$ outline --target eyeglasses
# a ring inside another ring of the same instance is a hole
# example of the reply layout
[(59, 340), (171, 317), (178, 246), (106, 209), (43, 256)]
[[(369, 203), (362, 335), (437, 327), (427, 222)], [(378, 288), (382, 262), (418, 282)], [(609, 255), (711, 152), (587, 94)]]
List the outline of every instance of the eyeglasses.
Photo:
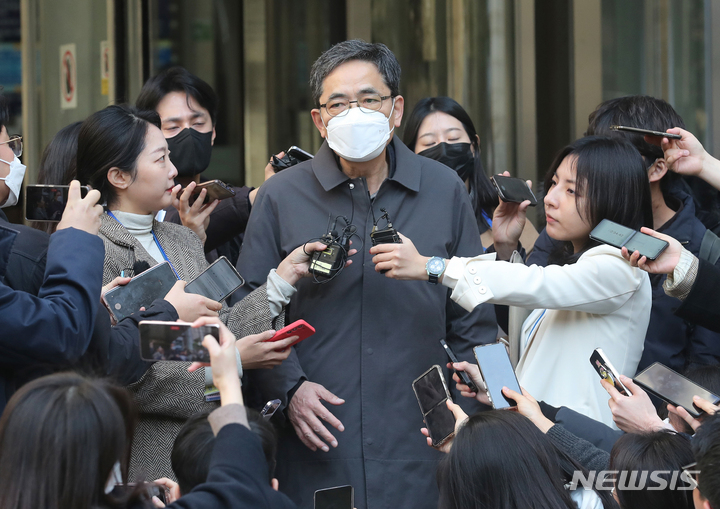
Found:
[(698, 488), (698, 475), (700, 472), (697, 468), (697, 461), (692, 463), (681, 467), (681, 469), (686, 475), (686, 480), (692, 484), (693, 488)]
[(0, 145), (4, 144), (8, 144), (9, 147), (13, 152), (15, 156), (19, 157), (22, 155), (23, 147), (22, 141), (22, 137), (18, 135), (12, 135), (8, 141), (4, 142), (0, 142)]
[(320, 104), (320, 108), (325, 108), (328, 114), (333, 117), (338, 117), (346, 115), (350, 108), (350, 103), (355, 103), (363, 113), (371, 113), (380, 110), (384, 101), (392, 97), (391, 95), (385, 96), (381, 96), (377, 94), (365, 94), (360, 96), (355, 100), (351, 101), (346, 98), (339, 98), (333, 99), (324, 104)]

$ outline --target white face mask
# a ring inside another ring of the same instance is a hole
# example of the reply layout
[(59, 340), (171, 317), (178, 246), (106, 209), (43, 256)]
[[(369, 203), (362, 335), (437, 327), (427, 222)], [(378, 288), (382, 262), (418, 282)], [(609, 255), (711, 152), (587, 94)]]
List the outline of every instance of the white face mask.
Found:
[(0, 207), (1, 208), (9, 207), (17, 204), (26, 169), (26, 166), (22, 164), (19, 158), (15, 156), (12, 162), (10, 162), (0, 159), (1, 162), (9, 165), (10, 170), (7, 176), (0, 179), (5, 181), (5, 185), (9, 188), (9, 194), (7, 199)]
[(351, 162), (363, 162), (371, 160), (379, 156), (385, 148), (386, 143), (394, 129), (389, 128), (389, 119), (394, 114), (394, 98), (391, 114), (387, 118), (381, 111), (373, 111), (368, 113), (361, 111), (359, 107), (350, 108), (346, 115), (339, 117), (332, 117), (326, 126), (327, 132), (327, 140), (330, 147), (337, 155)]

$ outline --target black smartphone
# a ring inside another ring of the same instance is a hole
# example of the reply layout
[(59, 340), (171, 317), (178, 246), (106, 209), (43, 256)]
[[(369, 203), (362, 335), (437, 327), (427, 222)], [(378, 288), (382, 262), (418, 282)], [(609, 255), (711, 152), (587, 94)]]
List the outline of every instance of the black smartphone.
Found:
[(314, 492), (314, 509), (354, 509), (354, 491), (352, 486), (348, 485), (318, 490)]
[(521, 203), (526, 200), (530, 200), (530, 206), (537, 206), (537, 199), (534, 194), (525, 181), (519, 178), (509, 177), (499, 175), (491, 176), (491, 180), (499, 197), (506, 202)]
[(422, 413), (424, 420), (434, 447), (438, 447), (454, 435), (455, 423), (454, 415), (447, 407), (446, 401), (451, 398), (440, 366), (434, 365), (414, 381), (412, 385)]
[(193, 280), (186, 285), (185, 289), (186, 293), (198, 294), (219, 302), (223, 301), (238, 289), (244, 285), (245, 281), (226, 257), (222, 256), (210, 265), (206, 270)]
[(172, 288), (178, 280), (173, 270), (168, 262), (164, 262), (148, 269), (132, 279), (124, 286), (117, 286), (103, 295), (103, 302), (117, 322), (138, 311), (143, 307), (149, 307), (154, 300), (163, 298)]
[(658, 137), (664, 137), (670, 139), (675, 139), (677, 140), (682, 139), (682, 136), (678, 134), (674, 134), (658, 131), (644, 129), (632, 127), (624, 126), (610, 126), (610, 130), (623, 131), (644, 135)]
[(313, 155), (296, 146), (291, 146), (286, 153), (299, 161), (304, 161), (309, 160), (314, 158)]
[(154, 321), (141, 321), (139, 325), (141, 358), (150, 361), (184, 361), (210, 363), (210, 357), (206, 348), (202, 346), (202, 342), (206, 335), (212, 335), (219, 343), (219, 326), (212, 324), (193, 328), (190, 323)]
[(507, 387), (521, 394), (522, 392), (506, 348), (504, 344), (500, 343), (481, 345), (474, 348), (474, 353), (482, 376), (487, 387), (488, 395), (495, 410), (517, 407), (516, 401), (505, 396), (502, 392), (502, 387)]
[(269, 421), (279, 407), (281, 403), (281, 399), (275, 399), (267, 402), (263, 408), (260, 413), (264, 420)]
[(193, 190), (189, 202), (194, 203), (200, 193), (204, 189), (208, 190), (203, 203), (208, 203), (213, 201), (216, 199), (221, 200), (235, 196), (235, 190), (230, 186), (219, 180), (215, 179), (197, 184)]
[(590, 358), (590, 363), (601, 378), (604, 379), (611, 384), (622, 394), (626, 396), (631, 396), (630, 392), (620, 380), (620, 376), (618, 371), (614, 367), (604, 353), (601, 348), (596, 348)]
[[(458, 375), (464, 384), (467, 385), (472, 392), (478, 392), (478, 389), (474, 382), (472, 381), (467, 373), (463, 371), (459, 371), (455, 370)], [(457, 357), (443, 338), (440, 342), (447, 354), (451, 361), (451, 362), (456, 363), (460, 362)]]
[[(25, 219), (29, 221), (44, 222), (60, 222), (68, 199), (69, 189), (69, 185), (29, 185), (25, 187)], [(81, 197), (84, 198), (90, 190), (87, 186), (81, 186)]]
[(641, 255), (647, 257), (648, 260), (654, 260), (669, 246), (668, 242), (637, 231), (611, 221), (607, 219), (603, 219), (590, 233), (590, 238), (599, 242), (619, 248), (626, 247), (631, 254), (635, 251), (639, 251)]
[(680, 406), (686, 409), (690, 415), (697, 418), (705, 413), (693, 404), (693, 396), (698, 396), (716, 405), (720, 402), (720, 397), (714, 394), (667, 367), (656, 362), (637, 375), (634, 379), (636, 383), (648, 392), (665, 401), (675, 406)]

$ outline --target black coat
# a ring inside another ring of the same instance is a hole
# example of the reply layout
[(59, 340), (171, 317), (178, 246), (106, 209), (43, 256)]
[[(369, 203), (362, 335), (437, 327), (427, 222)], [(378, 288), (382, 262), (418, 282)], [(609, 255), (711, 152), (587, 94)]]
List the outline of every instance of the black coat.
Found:
[[(264, 399), (285, 398), (303, 378), (321, 384), (346, 402), (340, 406), (327, 405), (346, 428), (342, 433), (329, 426), (340, 446), (327, 452), (313, 452), (300, 442), (292, 428), (286, 429), (280, 440), (277, 469), (281, 488), (301, 507), (311, 507), (314, 490), (345, 484), (354, 485), (357, 509), (395, 507), (431, 508), (437, 506), (436, 465), (442, 454), (428, 447), (419, 430), (424, 422), (410, 384), (434, 364), (442, 366), (451, 387), (455, 388), (445, 368), (447, 357), (438, 340), (444, 337), (462, 360), (473, 360), (472, 345), (496, 340), (497, 326), (492, 305), (480, 305), (469, 315), (449, 300), (449, 289), (422, 281), (396, 281), (376, 272), (370, 256), (372, 220), (370, 197), (361, 179), (350, 180), (339, 168), (334, 154), (325, 142), (314, 159), (287, 169), (268, 180), (259, 190), (248, 225), (237, 269), (247, 282), (232, 298), (240, 298), (264, 282), (269, 271), (298, 246), (328, 232), (328, 216), (346, 216), (358, 229), (352, 245), (358, 249), (352, 263), (329, 284), (317, 285), (308, 277), (297, 284), (298, 291), (289, 306), (289, 322), (302, 318), (317, 329), (317, 334), (295, 346), (290, 357), (275, 369), (251, 371), (249, 381), (266, 394)], [(413, 241), (421, 254), (446, 257), (479, 255), (483, 252), (476, 222), (466, 188), (455, 172), (435, 161), (414, 154), (394, 136), (389, 149), (390, 177), (382, 184), (371, 206), (378, 219), (386, 207), (395, 228)], [(340, 231), (345, 222), (340, 219), (335, 229)]]
[[(643, 354), (637, 369), (638, 373), (655, 362), (659, 362), (677, 371), (683, 371), (688, 363), (715, 364), (720, 362), (720, 334), (675, 314), (679, 301), (665, 294), (662, 285), (666, 276), (651, 275), (652, 289), (652, 301), (651, 316), (646, 336)], [(692, 197), (680, 191), (674, 191), (669, 204), (674, 205), (677, 210), (676, 214), (658, 230), (676, 239), (688, 250), (697, 257), (706, 228), (695, 215), (695, 207)], [(544, 229), (527, 259), (527, 264), (547, 265), (548, 254), (559, 244), (549, 237)]]
[(716, 332), (720, 332), (720, 268), (701, 259), (699, 263), (699, 269), (696, 279), (688, 296), (676, 310), (677, 316), (689, 321), (705, 327)]
[[(0, 284), (0, 320), (3, 330), (0, 336), (0, 412), (16, 388), (16, 372), (41, 363), (54, 364), (75, 361), (85, 352), (89, 343), (99, 302), (101, 288), (104, 251), (102, 242), (98, 237), (69, 227), (56, 233), (50, 239), (43, 284), (37, 296), (14, 290), (4, 284)], [(17, 231), (5, 225), (0, 225), (0, 236), (4, 263), (0, 264), (6, 271), (12, 246), (18, 235)]]

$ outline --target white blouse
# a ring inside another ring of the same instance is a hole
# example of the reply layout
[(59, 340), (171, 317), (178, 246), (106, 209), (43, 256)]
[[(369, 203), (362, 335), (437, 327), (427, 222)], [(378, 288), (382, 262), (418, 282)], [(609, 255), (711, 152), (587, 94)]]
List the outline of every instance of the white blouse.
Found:
[(443, 285), (453, 289), (452, 298), (467, 310), (485, 302), (535, 309), (523, 324), (520, 359), (516, 371), (520, 384), (536, 398), (554, 406), (565, 406), (614, 427), (608, 403), (609, 398), (589, 360), (594, 349), (600, 347), (619, 371), (626, 376), (633, 377), (642, 354), (651, 308), (651, 290), (648, 275), (640, 269), (631, 267), (621, 256), (618, 249), (604, 245), (589, 249), (572, 265), (543, 267), (495, 261), (495, 253), (471, 258), (452, 258), (443, 277)]

